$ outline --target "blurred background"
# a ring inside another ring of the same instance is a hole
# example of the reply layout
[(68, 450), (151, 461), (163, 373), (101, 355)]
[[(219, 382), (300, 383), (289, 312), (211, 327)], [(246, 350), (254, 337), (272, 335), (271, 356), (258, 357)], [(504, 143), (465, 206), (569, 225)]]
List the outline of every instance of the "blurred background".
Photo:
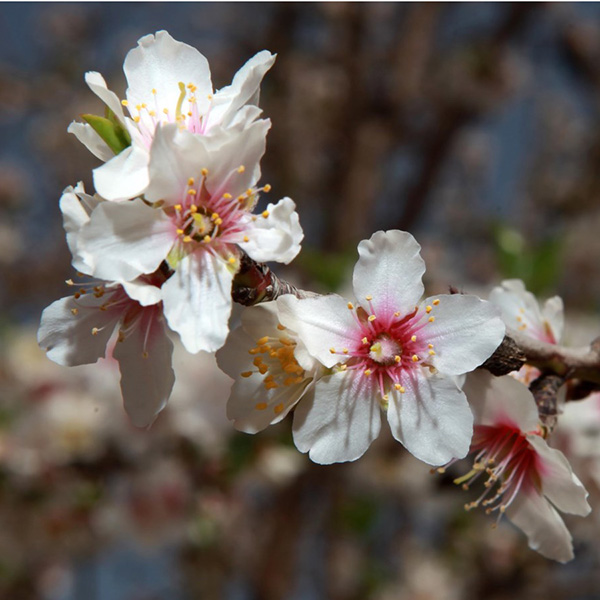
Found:
[[(63, 281), (73, 276), (58, 203), (62, 189), (81, 180), (92, 190), (91, 170), (99, 164), (65, 129), (81, 113), (100, 113), (104, 108), (83, 82), (85, 71), (98, 70), (121, 98), (125, 91), (122, 60), (142, 35), (164, 29), (208, 56), (216, 89), (228, 84), (238, 67), (263, 47), (279, 54), (262, 87), (261, 106), (273, 123), (263, 164), (263, 181), (272, 184), (271, 200), (287, 195), (295, 199), (306, 236), (303, 251), (290, 268), (275, 272), (315, 291), (345, 290), (359, 241), (378, 229), (401, 228), (414, 234), (423, 247), (429, 292), (441, 293), (450, 285), (484, 295), (504, 277), (521, 277), (537, 295), (562, 295), (567, 309), (567, 342), (586, 344), (600, 331), (600, 4), (159, 3), (0, 3), (0, 518), (0, 597), (9, 600), (285, 600), (590, 599), (600, 598), (600, 510), (584, 519), (566, 519), (575, 539), (576, 561), (561, 567), (528, 550), (524, 535), (505, 522), (495, 531), (485, 514), (463, 512), (463, 504), (474, 499), (409, 455), (387, 433), (356, 463), (324, 467), (313, 464), (292, 447), (289, 420), (254, 437), (236, 433), (224, 418), (230, 381), (207, 355), (176, 354), (177, 385), (169, 406), (149, 431), (134, 430), (122, 409), (115, 366), (109, 359), (93, 366), (68, 369), (52, 364), (38, 348), (34, 337), (42, 308), (68, 293)], [(600, 404), (593, 399), (556, 434), (553, 443), (566, 451), (600, 509)]]

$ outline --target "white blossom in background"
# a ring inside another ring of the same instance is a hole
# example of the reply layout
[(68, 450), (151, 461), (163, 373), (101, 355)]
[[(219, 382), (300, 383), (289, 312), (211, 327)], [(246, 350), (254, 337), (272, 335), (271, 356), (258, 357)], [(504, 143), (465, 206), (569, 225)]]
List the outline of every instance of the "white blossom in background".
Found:
[[(122, 282), (97, 280), (77, 286), (72, 280), (67, 283), (76, 288), (75, 294), (56, 301), (43, 311), (38, 332), (38, 342), (51, 360), (66, 367), (93, 363), (106, 356), (106, 350), (116, 329), (119, 333), (112, 355), (119, 363), (121, 374), (121, 387), (125, 408), (133, 423), (138, 426), (149, 426), (167, 401), (174, 383), (174, 373), (171, 366), (172, 344), (168, 337), (161, 304), (160, 276), (141, 276), (130, 282)], [(82, 185), (66, 188), (60, 202), (69, 246), (73, 254), (73, 263), (82, 275), (91, 275), (94, 269), (93, 258), (82, 249), (80, 244), (82, 228), (89, 222), (90, 216), (104, 204), (98, 200), (86, 195)]]
[(150, 183), (145, 194), (146, 201), (139, 199), (123, 203), (103, 202), (93, 213), (81, 233), (81, 248), (93, 258), (95, 276), (106, 280), (130, 281), (142, 275), (154, 273), (165, 259), (174, 273), (162, 286), (161, 291), (164, 313), (170, 328), (178, 333), (188, 352), (215, 351), (225, 343), (232, 304), (231, 291), (233, 278), (239, 268), (240, 248), (257, 261), (289, 262), (298, 254), (303, 235), (293, 201), (286, 197), (257, 215), (252, 213), (261, 191), (269, 191), (270, 186), (256, 187), (260, 172), (259, 163), (265, 149), (265, 138), (269, 125), (268, 121), (257, 121), (241, 132), (224, 131), (219, 136), (197, 137), (171, 124), (158, 127), (152, 146), (150, 164)]
[(444, 464), (452, 458), (466, 456), (471, 438), (473, 418), (466, 399), (454, 378), (474, 369), (488, 358), (503, 339), (505, 328), (492, 305), (474, 296), (444, 295), (428, 298), (418, 305), (424, 289), (422, 279), (425, 269), (418, 244), (410, 234), (400, 231), (380, 231), (358, 245), (359, 259), (354, 271), (353, 284), (357, 304), (334, 295), (299, 300), (292, 296), (283, 296), (278, 301), (280, 322), (296, 333), (310, 354), (330, 371), (313, 384), (295, 410), (293, 432), (295, 444), (314, 461), (323, 464), (355, 460), (363, 454), (380, 432), (382, 409), (386, 414), (393, 436), (418, 458), (432, 465)]
[(257, 305), (245, 309), (241, 317), (242, 324), (230, 334), (224, 347), (217, 352), (217, 361), (222, 370), (235, 380), (227, 406), (227, 415), (237, 429), (249, 433), (255, 433), (282, 420), (296, 405), (323, 371), (322, 365), (309, 355), (295, 333), (278, 322), (277, 301)]
[(474, 455), (474, 469), (454, 482), (463, 484), (463, 488), (468, 489), (477, 478), (488, 476), (483, 492), (478, 499), (466, 505), (467, 509), (484, 506), (488, 515), (497, 511), (498, 519), (504, 514), (527, 535), (530, 547), (550, 559), (565, 563), (573, 558), (572, 538), (557, 510), (586, 517), (590, 510), (586, 490), (573, 472), (565, 456), (558, 450), (550, 448), (542, 436), (537, 407), (533, 397), (525, 385), (511, 377), (494, 377), (483, 370), (468, 375), (464, 388), (475, 416), (474, 434), (470, 452)]
[(116, 155), (89, 124), (73, 122), (68, 129), (94, 154), (106, 164), (94, 170), (94, 184), (97, 191), (105, 199), (117, 201), (131, 199), (144, 193), (149, 181), (148, 167), (152, 142), (158, 125), (172, 123), (194, 134), (204, 136), (225, 128), (241, 130), (257, 119), (261, 112), (257, 105), (260, 85), (263, 77), (273, 64), (276, 56), (263, 50), (250, 59), (236, 74), (231, 84), (218, 91), (213, 90), (208, 62), (197, 49), (173, 39), (165, 30), (140, 38), (137, 46), (128, 53), (124, 63), (124, 71), (128, 85), (125, 100), (120, 100), (115, 93), (108, 90), (104, 77), (96, 72), (87, 72), (85, 78), (88, 86), (107, 106), (131, 136), (131, 145)]
[(533, 294), (526, 290), (524, 283), (516, 278), (509, 280), (504, 280), (500, 286), (493, 288), (488, 299), (500, 309), (502, 318), (509, 329), (513, 329), (540, 341), (556, 344), (561, 342), (564, 324), (563, 301), (558, 295), (546, 300), (542, 308)]

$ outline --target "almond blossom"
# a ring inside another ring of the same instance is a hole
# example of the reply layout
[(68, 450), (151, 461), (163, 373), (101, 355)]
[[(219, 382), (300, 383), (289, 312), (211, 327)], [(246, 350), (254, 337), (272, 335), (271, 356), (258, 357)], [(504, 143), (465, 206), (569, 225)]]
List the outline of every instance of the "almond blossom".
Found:
[(255, 187), (260, 175), (259, 162), (265, 150), (265, 137), (270, 123), (258, 120), (241, 132), (222, 132), (219, 136), (197, 137), (171, 124), (157, 127), (151, 151), (150, 181), (144, 198), (122, 203), (104, 202), (95, 210), (82, 230), (81, 247), (94, 261), (94, 276), (108, 280), (131, 281), (140, 276), (154, 273), (165, 260), (174, 273), (162, 286), (161, 292), (165, 316), (171, 329), (178, 332), (188, 352), (214, 351), (222, 346), (228, 333), (228, 321), (232, 307), (231, 292), (233, 278), (240, 266), (240, 248), (259, 263), (271, 260), (288, 263), (298, 254), (303, 235), (293, 201), (287, 197), (256, 215), (252, 213), (261, 191), (268, 192), (271, 186)]
[(131, 145), (116, 155), (90, 124), (73, 122), (68, 129), (96, 156), (107, 163), (94, 170), (94, 185), (99, 194), (106, 199), (116, 201), (137, 197), (143, 193), (149, 182), (148, 166), (150, 157), (149, 153), (157, 126), (161, 124), (176, 123), (181, 128), (198, 135), (208, 135), (213, 131), (228, 128), (240, 130), (257, 119), (261, 112), (257, 106), (259, 87), (263, 77), (273, 64), (276, 57), (267, 51), (261, 51), (248, 61), (236, 74), (231, 84), (218, 91), (213, 90), (208, 60), (193, 47), (175, 40), (164, 30), (152, 35), (147, 35), (138, 40), (138, 46), (128, 53), (123, 66), (128, 85), (125, 100), (120, 100), (116, 94), (108, 89), (103, 76), (96, 72), (86, 72), (85, 80), (89, 87), (104, 103), (131, 138)]
[(454, 378), (474, 369), (490, 356), (504, 337), (504, 326), (492, 305), (474, 296), (442, 295), (426, 299), (418, 305), (424, 289), (422, 279), (425, 269), (418, 244), (409, 233), (395, 230), (377, 233), (358, 245), (359, 259), (354, 269), (353, 284), (357, 302), (349, 302), (336, 295), (304, 299), (284, 295), (278, 302), (281, 324), (296, 332), (310, 354), (330, 371), (316, 381), (295, 410), (293, 429), (295, 445), (314, 461), (323, 464), (355, 460), (363, 454), (380, 432), (382, 409), (386, 414), (393, 436), (418, 458), (432, 465), (443, 464), (452, 458), (466, 456), (471, 438), (473, 418), (465, 396)]
[[(166, 404), (174, 383), (174, 373), (171, 366), (172, 344), (168, 337), (162, 311), (160, 287), (165, 278), (161, 272), (145, 275), (130, 282), (115, 282), (96, 280), (77, 286), (71, 279), (66, 283), (77, 288), (74, 294), (56, 301), (43, 311), (37, 341), (51, 360), (66, 367), (93, 363), (104, 357), (114, 332), (118, 329), (117, 341), (112, 355), (119, 363), (121, 374), (121, 387), (125, 408), (134, 424), (138, 426), (148, 426)], [(81, 249), (80, 242), (81, 229), (89, 222), (91, 214), (102, 205), (99, 199), (86, 195), (81, 183), (74, 188), (70, 187), (65, 190), (60, 203), (69, 245), (74, 257), (73, 263), (81, 274), (89, 275), (93, 269), (92, 258)]]
[(277, 301), (246, 308), (241, 316), (241, 326), (231, 332), (224, 347), (217, 352), (217, 361), (222, 370), (235, 380), (227, 405), (227, 415), (237, 429), (249, 433), (255, 433), (284, 419), (302, 398), (323, 371), (322, 365), (309, 355), (296, 334), (278, 321)]
[(482, 505), (488, 514), (497, 512), (499, 519), (504, 514), (527, 535), (530, 547), (548, 558), (563, 562), (573, 559), (572, 539), (558, 511), (584, 516), (591, 510), (586, 498), (588, 494), (561, 452), (548, 446), (542, 435), (537, 409), (533, 396), (523, 384), (509, 376), (495, 378), (482, 370), (468, 375), (464, 388), (475, 416), (474, 435), (470, 451), (474, 456), (473, 470), (454, 481), (467, 489), (481, 476), (488, 476), (483, 492), (478, 499), (466, 505), (467, 510)]

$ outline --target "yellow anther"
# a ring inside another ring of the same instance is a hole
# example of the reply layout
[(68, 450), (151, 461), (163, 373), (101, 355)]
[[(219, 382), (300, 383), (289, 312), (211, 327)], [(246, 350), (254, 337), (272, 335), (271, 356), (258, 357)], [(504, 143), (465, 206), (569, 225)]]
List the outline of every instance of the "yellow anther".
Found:
[(426, 313), (430, 313), (432, 311), (432, 307), (431, 305), (427, 305), (426, 308)]
[(264, 336), (257, 340), (257, 345), (262, 345), (267, 344), (269, 340), (269, 336)]
[(348, 348), (343, 348), (342, 352), (344, 353), (342, 354), (348, 354), (349, 351)]
[(71, 311), (71, 312), (75, 317), (78, 313), (78, 309), (76, 308), (72, 308)]
[(188, 117), (192, 117), (193, 115), (191, 111), (188, 111), (187, 115)]
[(277, 327), (278, 330), (282, 331), (286, 329), (284, 325), (278, 324)]
[(431, 324), (432, 323), (435, 321), (435, 317), (434, 316), (430, 316), (428, 320)]
[(174, 209), (177, 211), (181, 211), (182, 207), (182, 205), (180, 204), (176, 204), (175, 206), (174, 204)]
[(252, 371), (245, 371), (247, 372), (242, 372), (241, 375), (242, 377), (246, 378), (250, 377), (253, 373)]
[(148, 110), (148, 114), (153, 117), (156, 116), (156, 112), (154, 110), (150, 110), (149, 112)]
[(232, 198), (232, 195), (229, 193), (224, 193), (223, 196), (224, 199), (228, 199), (227, 200)]
[(180, 235), (184, 234), (184, 230), (180, 228), (178, 228), (177, 230), (176, 228), (176, 232), (179, 236)]
[(371, 322), (373, 322), (376, 318), (376, 316), (375, 315), (371, 315), (368, 317), (368, 321)]
[(220, 225), (224, 222), (223, 221), (221, 218), (217, 218), (215, 221), (215, 225), (219, 226)]
[(140, 111), (142, 107), (142, 105), (138, 103), (138, 104), (135, 105), (136, 110)]
[(354, 307), (354, 305), (350, 302), (348, 302), (347, 305), (348, 309), (352, 310)]
[(272, 188), (270, 184), (265, 184), (263, 187), (263, 191), (266, 193), (270, 192)]
[(228, 263), (232, 265), (236, 264), (236, 260), (234, 256), (230, 256), (228, 260)]
[(367, 338), (368, 337), (363, 337), (361, 341), (362, 341), (363, 344), (369, 344), (369, 342)]
[(400, 363), (401, 361), (401, 356), (397, 355), (396, 356), (395, 354), (394, 359), (396, 363)]
[(266, 210), (262, 212), (262, 217), (266, 219), (267, 218), (269, 217), (269, 211)]
[(244, 236), (243, 241), (247, 243), (248, 241), (249, 243), (249, 238), (248, 236)]
[(185, 235), (187, 236), (184, 236), (183, 241), (184, 243), (188, 243), (192, 241), (192, 239), (189, 235)]
[(192, 187), (195, 183), (195, 179), (192, 177), (191, 176), (188, 180), (188, 186)]
[(196, 194), (196, 190), (194, 189), (189, 189), (187, 193), (189, 195), (194, 195)]
[(274, 410), (275, 414), (280, 414), (284, 409), (284, 405), (282, 402), (274, 407)]
[(198, 207), (196, 205), (192, 204), (189, 209), (190, 213), (196, 213), (198, 209)]
[(396, 390), (403, 394), (404, 392), (405, 394), (405, 389), (402, 385), (398, 384), (394, 384), (396, 385), (394, 386)]
[(433, 305), (436, 306), (440, 304), (440, 300), (439, 299), (435, 299), (433, 302)]
[(332, 346), (329, 350), (331, 354), (335, 354), (336, 352), (334, 348)]
[(146, 351), (145, 350), (142, 354), (142, 356), (145, 360), (146, 359), (149, 357), (149, 353)]
[(266, 409), (268, 405), (264, 402), (260, 402), (255, 405), (255, 409), (257, 410), (261, 410), (261, 411)]
[(121, 104), (126, 107), (128, 106), (128, 101), (124, 99), (124, 100), (121, 101)]
[(370, 369), (366, 369), (364, 372), (365, 377), (366, 376), (370, 376), (372, 372)]
[(157, 94), (157, 90), (154, 88), (152, 88), (151, 92), (154, 96), (155, 95)]
[(429, 349), (432, 349), (434, 347), (433, 344), (429, 343), (428, 346)]
[(147, 108), (147, 104), (146, 103), (142, 103), (141, 106), (141, 108), (145, 109)]
[(414, 334), (412, 337), (411, 335), (411, 340), (413, 343), (416, 342), (417, 338), (416, 334), (415, 336)]
[(417, 356), (415, 353), (412, 357), (412, 361), (414, 362), (418, 362), (419, 360), (418, 354)]
[(429, 354), (430, 356), (434, 356), (436, 354), (434, 350), (429, 350)]
[(168, 108), (163, 108), (163, 113), (167, 115), (168, 115), (169, 111)]
[(347, 369), (347, 365), (344, 363), (339, 366), (339, 370), (341, 371), (345, 371)]
[(382, 397), (382, 401), (383, 399), (386, 403), (389, 399), (389, 395), (388, 394), (384, 394)]
[(245, 193), (249, 197), (253, 195), (254, 193), (254, 191), (250, 188), (248, 188)]
[(208, 243), (211, 241), (211, 236), (209, 235), (205, 235), (203, 239), (203, 242)]
[(205, 177), (208, 175), (208, 169), (206, 168), (202, 168), (201, 170), (201, 174), (204, 178)]
[(397, 312), (394, 312), (394, 317), (398, 317), (400, 316), (400, 312), (399, 311), (395, 311)]
[(135, 123), (139, 123), (141, 119), (139, 115), (137, 115), (133, 117), (133, 119)]
[(97, 335), (99, 333), (99, 329), (97, 327), (93, 327), (91, 331), (92, 335)]
[(367, 301), (371, 301), (373, 299), (372, 295), (367, 295), (366, 298)]
[(72, 279), (67, 279), (65, 283), (69, 286), (71, 286), (75, 285)]
[(242, 173), (245, 171), (245, 167), (244, 165), (240, 165), (237, 170), (237, 172), (241, 174)]

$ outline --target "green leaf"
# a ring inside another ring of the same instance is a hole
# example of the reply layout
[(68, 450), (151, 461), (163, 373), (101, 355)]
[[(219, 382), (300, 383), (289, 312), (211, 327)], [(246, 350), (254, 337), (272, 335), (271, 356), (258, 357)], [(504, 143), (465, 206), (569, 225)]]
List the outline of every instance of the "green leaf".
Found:
[(111, 118), (102, 117), (97, 115), (86, 114), (80, 115), (97, 133), (115, 154), (118, 154), (131, 145), (131, 138), (128, 132), (116, 118), (113, 113)]

